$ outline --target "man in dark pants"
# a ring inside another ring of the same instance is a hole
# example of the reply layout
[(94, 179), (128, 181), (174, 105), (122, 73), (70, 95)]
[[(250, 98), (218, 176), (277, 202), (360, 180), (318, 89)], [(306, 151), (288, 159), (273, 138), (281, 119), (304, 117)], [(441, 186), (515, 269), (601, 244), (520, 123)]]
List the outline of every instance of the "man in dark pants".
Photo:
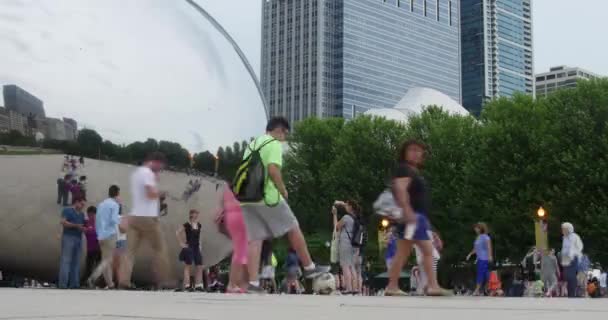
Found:
[(65, 177), (59, 177), (57, 180), (57, 204), (64, 205), (62, 206), (67, 206), (68, 204), (68, 194), (65, 187), (66, 185), (66, 179), (63, 178)]

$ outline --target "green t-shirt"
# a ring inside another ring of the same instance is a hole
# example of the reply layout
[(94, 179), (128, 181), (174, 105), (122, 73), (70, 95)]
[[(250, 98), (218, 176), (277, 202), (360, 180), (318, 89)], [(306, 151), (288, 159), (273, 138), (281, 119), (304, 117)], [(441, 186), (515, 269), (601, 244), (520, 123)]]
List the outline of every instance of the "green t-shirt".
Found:
[[(265, 169), (265, 179), (266, 179), (264, 192), (265, 196), (264, 202), (268, 205), (274, 205), (278, 204), (282, 197), (273, 181), (268, 176), (268, 166), (272, 163), (282, 168), (282, 158), (283, 152), (281, 143), (277, 140), (270, 142), (260, 149), (260, 156)], [(245, 151), (244, 155), (244, 159), (248, 157), (252, 150), (256, 150), (257, 149), (268, 141), (274, 139), (271, 135), (265, 134), (252, 141), (249, 146)]]

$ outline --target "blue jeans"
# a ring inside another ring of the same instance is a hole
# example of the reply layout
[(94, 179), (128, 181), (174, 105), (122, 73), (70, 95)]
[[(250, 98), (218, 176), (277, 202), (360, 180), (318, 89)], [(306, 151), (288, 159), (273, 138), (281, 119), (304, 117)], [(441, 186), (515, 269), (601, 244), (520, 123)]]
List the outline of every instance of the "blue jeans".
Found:
[(64, 235), (62, 237), (61, 247), (60, 268), (58, 286), (61, 289), (71, 288), (72, 289), (79, 288), (80, 284), (80, 261), (82, 253), (81, 251), (82, 245), (82, 236)]
[(476, 264), (477, 269), (476, 274), (476, 284), (480, 286), (481, 287), (485, 288), (489, 280), (489, 261), (487, 260), (478, 260)]

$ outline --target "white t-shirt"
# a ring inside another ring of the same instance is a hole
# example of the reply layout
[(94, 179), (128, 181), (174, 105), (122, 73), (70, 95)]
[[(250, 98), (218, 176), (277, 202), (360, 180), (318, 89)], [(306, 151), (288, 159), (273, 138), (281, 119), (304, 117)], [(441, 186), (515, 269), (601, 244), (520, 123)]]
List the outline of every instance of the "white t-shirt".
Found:
[(149, 168), (145, 166), (141, 166), (135, 170), (135, 171), (131, 176), (131, 192), (133, 201), (132, 202), (132, 210), (130, 214), (134, 216), (157, 217), (159, 214), (159, 199), (149, 199), (146, 194), (146, 186), (156, 187), (156, 177), (153, 171)]
[(600, 287), (602, 288), (606, 288), (607, 286), (607, 274), (608, 273), (604, 272), (600, 275), (599, 279)]

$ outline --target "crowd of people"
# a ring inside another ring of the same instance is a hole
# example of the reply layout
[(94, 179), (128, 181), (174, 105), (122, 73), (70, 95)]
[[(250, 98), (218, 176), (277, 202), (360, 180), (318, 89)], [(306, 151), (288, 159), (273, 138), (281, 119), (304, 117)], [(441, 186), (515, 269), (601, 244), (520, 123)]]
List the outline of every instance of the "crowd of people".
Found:
[[(268, 121), (265, 134), (252, 141), (244, 155), (244, 164), (253, 165), (258, 161), (262, 167), (264, 184), (258, 198), (242, 194), (241, 179), (234, 185), (221, 181), (215, 186), (218, 192), (216, 222), (218, 230), (232, 243), (232, 256), (227, 284), (222, 284), (215, 271), (213, 285), (231, 293), (249, 293), (272, 292), (301, 293), (303, 289), (301, 278), (312, 279), (330, 271), (330, 267), (320, 266), (313, 262), (306, 241), (295, 216), (288, 204), (289, 195), (282, 176), (283, 154), (281, 143), (286, 140), (290, 127), (286, 119), (278, 117)], [(159, 220), (166, 195), (160, 188), (161, 183), (159, 174), (166, 162), (162, 153), (151, 153), (130, 177), (131, 211), (124, 215), (119, 185), (109, 186), (107, 198), (96, 206), (86, 207), (86, 176), (76, 179), (78, 166), (74, 167), (75, 159), (66, 157), (63, 169), (71, 171), (58, 181), (58, 203), (67, 204), (67, 194), (71, 194), (71, 205), (62, 210), (62, 248), (58, 287), (75, 288), (80, 285), (79, 265), (83, 234), (87, 240), (86, 284), (91, 287), (115, 288), (130, 289), (134, 287), (131, 280), (134, 258), (142, 243), (146, 243), (153, 249), (155, 282), (159, 288), (174, 288), (176, 284), (170, 282), (169, 255)], [(414, 250), (417, 261), (411, 271), (411, 293), (432, 296), (452, 295), (454, 291), (442, 289), (437, 282), (437, 270), (443, 245), (439, 230), (435, 230), (430, 219), (429, 188), (420, 170), (426, 154), (426, 146), (417, 140), (409, 140), (402, 144), (388, 189), (395, 208), (380, 212), (392, 222), (385, 235), (387, 243), (386, 262), (389, 283), (382, 292), (387, 296), (408, 296), (399, 285), (403, 268)], [(558, 258), (552, 250), (534, 251), (528, 256), (540, 267), (534, 278), (525, 279), (522, 291), (534, 293), (540, 281), (542, 295), (549, 296), (567, 295), (573, 297), (588, 293), (597, 296), (606, 294), (606, 273), (601, 274), (581, 286), (587, 280), (582, 241), (570, 223), (563, 223), (563, 247)], [(366, 229), (360, 206), (355, 200), (334, 201), (331, 208), (334, 236), (331, 246), (331, 258), (339, 292), (343, 294), (369, 294), (369, 263), (365, 263)], [(200, 244), (202, 240), (198, 208), (191, 208), (185, 223), (176, 230), (176, 237), (181, 249), (178, 256), (184, 267), (180, 291), (205, 291), (202, 253)], [(496, 271), (492, 267), (495, 259), (492, 241), (487, 224), (479, 221), (473, 228), (477, 235), (466, 261), (475, 256), (476, 284), (473, 295), (505, 295)], [(275, 280), (278, 264), (272, 248), (272, 240), (286, 235), (290, 248), (284, 264), (285, 278), (280, 284)], [(191, 180), (181, 200), (186, 200), (201, 187), (199, 179)], [(80, 158), (80, 168), (84, 167), (84, 159)]]

